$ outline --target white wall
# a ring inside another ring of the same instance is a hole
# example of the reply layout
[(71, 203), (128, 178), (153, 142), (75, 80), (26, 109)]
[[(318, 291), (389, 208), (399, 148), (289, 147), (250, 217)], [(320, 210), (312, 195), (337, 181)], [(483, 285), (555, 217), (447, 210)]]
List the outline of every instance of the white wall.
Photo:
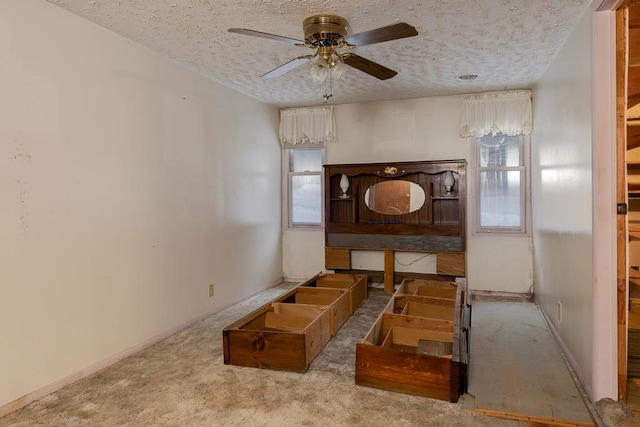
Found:
[[(326, 160), (328, 164), (460, 159), (467, 159), (467, 192), (468, 196), (467, 211), (467, 241), (469, 286), (473, 289), (514, 292), (528, 292), (532, 282), (532, 262), (529, 237), (473, 236), (474, 198), (472, 159), (473, 146), (472, 141), (460, 138), (461, 102), (459, 95), (408, 100), (339, 105), (334, 107), (336, 115), (338, 142), (327, 146)], [(284, 234), (285, 255), (284, 272), (289, 277), (306, 277), (324, 268), (324, 232), (289, 231)], [(368, 267), (373, 270), (382, 270), (379, 254), (366, 253), (358, 257), (357, 262), (363, 268)], [(409, 263), (420, 255), (405, 256), (401, 253), (403, 265)], [(402, 265), (396, 264), (397, 271), (407, 270)], [(314, 257), (307, 256), (310, 251)]]
[[(218, 85), (139, 46), (41, 0), (5, 0), (0, 3), (0, 236), (0, 409), (12, 401), (111, 358), (189, 322), (237, 302), (269, 286), (282, 277), (280, 186), (280, 152), (277, 139), (278, 111)], [(207, 287), (215, 283), (215, 297), (208, 298)]]
[[(593, 245), (592, 126), (591, 15), (585, 12), (559, 54), (534, 91), (534, 131), (532, 137), (532, 180), (535, 296), (542, 308), (546, 312), (560, 336), (585, 386), (590, 389), (592, 384), (593, 354), (592, 350), (593, 312)], [(562, 323), (558, 314), (558, 301), (562, 306)]]

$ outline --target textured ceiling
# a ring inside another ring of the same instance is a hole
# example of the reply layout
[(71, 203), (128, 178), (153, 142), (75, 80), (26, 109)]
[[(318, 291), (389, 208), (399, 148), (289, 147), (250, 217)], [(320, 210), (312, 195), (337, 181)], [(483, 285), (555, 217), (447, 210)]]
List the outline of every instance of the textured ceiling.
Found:
[[(216, 0), (47, 0), (58, 6), (149, 48), (222, 84), (266, 103), (282, 107), (318, 105), (322, 103), (323, 84), (309, 78), (309, 66), (305, 64), (277, 78), (265, 79), (259, 76), (296, 57), (313, 52), (309, 49), (276, 41), (227, 32), (230, 27), (241, 27), (303, 40), (302, 20), (312, 14), (331, 13), (345, 17), (350, 23), (349, 34), (358, 33), (403, 21), (417, 28), (419, 36), (355, 48), (354, 53), (398, 71), (398, 75), (384, 82), (351, 67), (342, 80), (334, 81), (331, 104), (425, 97), (510, 89), (530, 88), (542, 76), (591, 0)], [(462, 82), (457, 76), (477, 73), (478, 79)]]

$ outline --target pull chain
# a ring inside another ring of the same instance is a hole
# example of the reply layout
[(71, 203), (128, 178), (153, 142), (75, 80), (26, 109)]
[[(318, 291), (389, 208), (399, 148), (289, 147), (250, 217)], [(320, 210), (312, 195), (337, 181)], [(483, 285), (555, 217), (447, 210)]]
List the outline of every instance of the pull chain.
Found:
[[(325, 106), (328, 102), (328, 101), (332, 96), (333, 89), (332, 84), (332, 70), (330, 67), (328, 70), (327, 80), (325, 80), (325, 93), (323, 96), (323, 103)], [(328, 79), (328, 84), (327, 82)]]

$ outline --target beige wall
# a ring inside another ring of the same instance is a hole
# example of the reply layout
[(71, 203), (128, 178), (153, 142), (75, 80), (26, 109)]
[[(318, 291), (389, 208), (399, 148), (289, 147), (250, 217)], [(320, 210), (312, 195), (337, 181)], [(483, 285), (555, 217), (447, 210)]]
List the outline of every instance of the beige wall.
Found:
[[(559, 335), (583, 382), (588, 389), (592, 387), (593, 351), (593, 214), (592, 120), (591, 17), (589, 13), (585, 13), (558, 56), (534, 91), (534, 131), (532, 137), (532, 186), (535, 295)], [(562, 323), (560, 319), (558, 304), (562, 305)]]
[[(467, 186), (468, 275), (470, 288), (476, 289), (511, 292), (528, 292), (532, 283), (532, 260), (529, 237), (511, 237), (477, 236), (472, 233), (475, 213), (475, 197), (472, 161), (473, 146), (471, 141), (460, 138), (461, 102), (459, 95), (408, 100), (341, 105), (335, 106), (338, 142), (327, 147), (326, 160), (327, 164), (453, 159), (467, 159)], [(291, 277), (304, 277), (324, 269), (324, 232), (304, 231), (287, 231), (284, 235), (285, 254), (284, 273)], [(374, 270), (383, 270), (380, 254), (362, 253), (353, 258), (354, 266)], [(427, 260), (412, 265), (416, 272), (434, 273), (432, 261)], [(400, 254), (399, 259), (402, 264), (409, 264), (421, 256)], [(399, 271), (408, 271), (398, 262), (395, 268)], [(309, 250), (316, 256), (308, 257)]]
[[(218, 85), (143, 48), (64, 11), (42, 0), (3, 0), (0, 7), (0, 245), (0, 406), (108, 359), (200, 317), (215, 312), (264, 289), (282, 277), (280, 186), (280, 152), (277, 139), (278, 111)], [(207, 286), (215, 283), (215, 296), (208, 299)]]

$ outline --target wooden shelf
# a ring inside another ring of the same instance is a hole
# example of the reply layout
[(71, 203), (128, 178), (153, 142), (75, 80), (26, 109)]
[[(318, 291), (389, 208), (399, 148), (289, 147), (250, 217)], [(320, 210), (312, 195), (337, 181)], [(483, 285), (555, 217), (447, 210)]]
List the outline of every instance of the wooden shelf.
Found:
[[(382, 248), (418, 250), (465, 251), (466, 160), (461, 160), (358, 164), (325, 165), (325, 217), (326, 247)], [(349, 190), (351, 198), (341, 199), (340, 179), (344, 174), (349, 178)], [(446, 175), (453, 176), (452, 196), (446, 196), (445, 179)]]

